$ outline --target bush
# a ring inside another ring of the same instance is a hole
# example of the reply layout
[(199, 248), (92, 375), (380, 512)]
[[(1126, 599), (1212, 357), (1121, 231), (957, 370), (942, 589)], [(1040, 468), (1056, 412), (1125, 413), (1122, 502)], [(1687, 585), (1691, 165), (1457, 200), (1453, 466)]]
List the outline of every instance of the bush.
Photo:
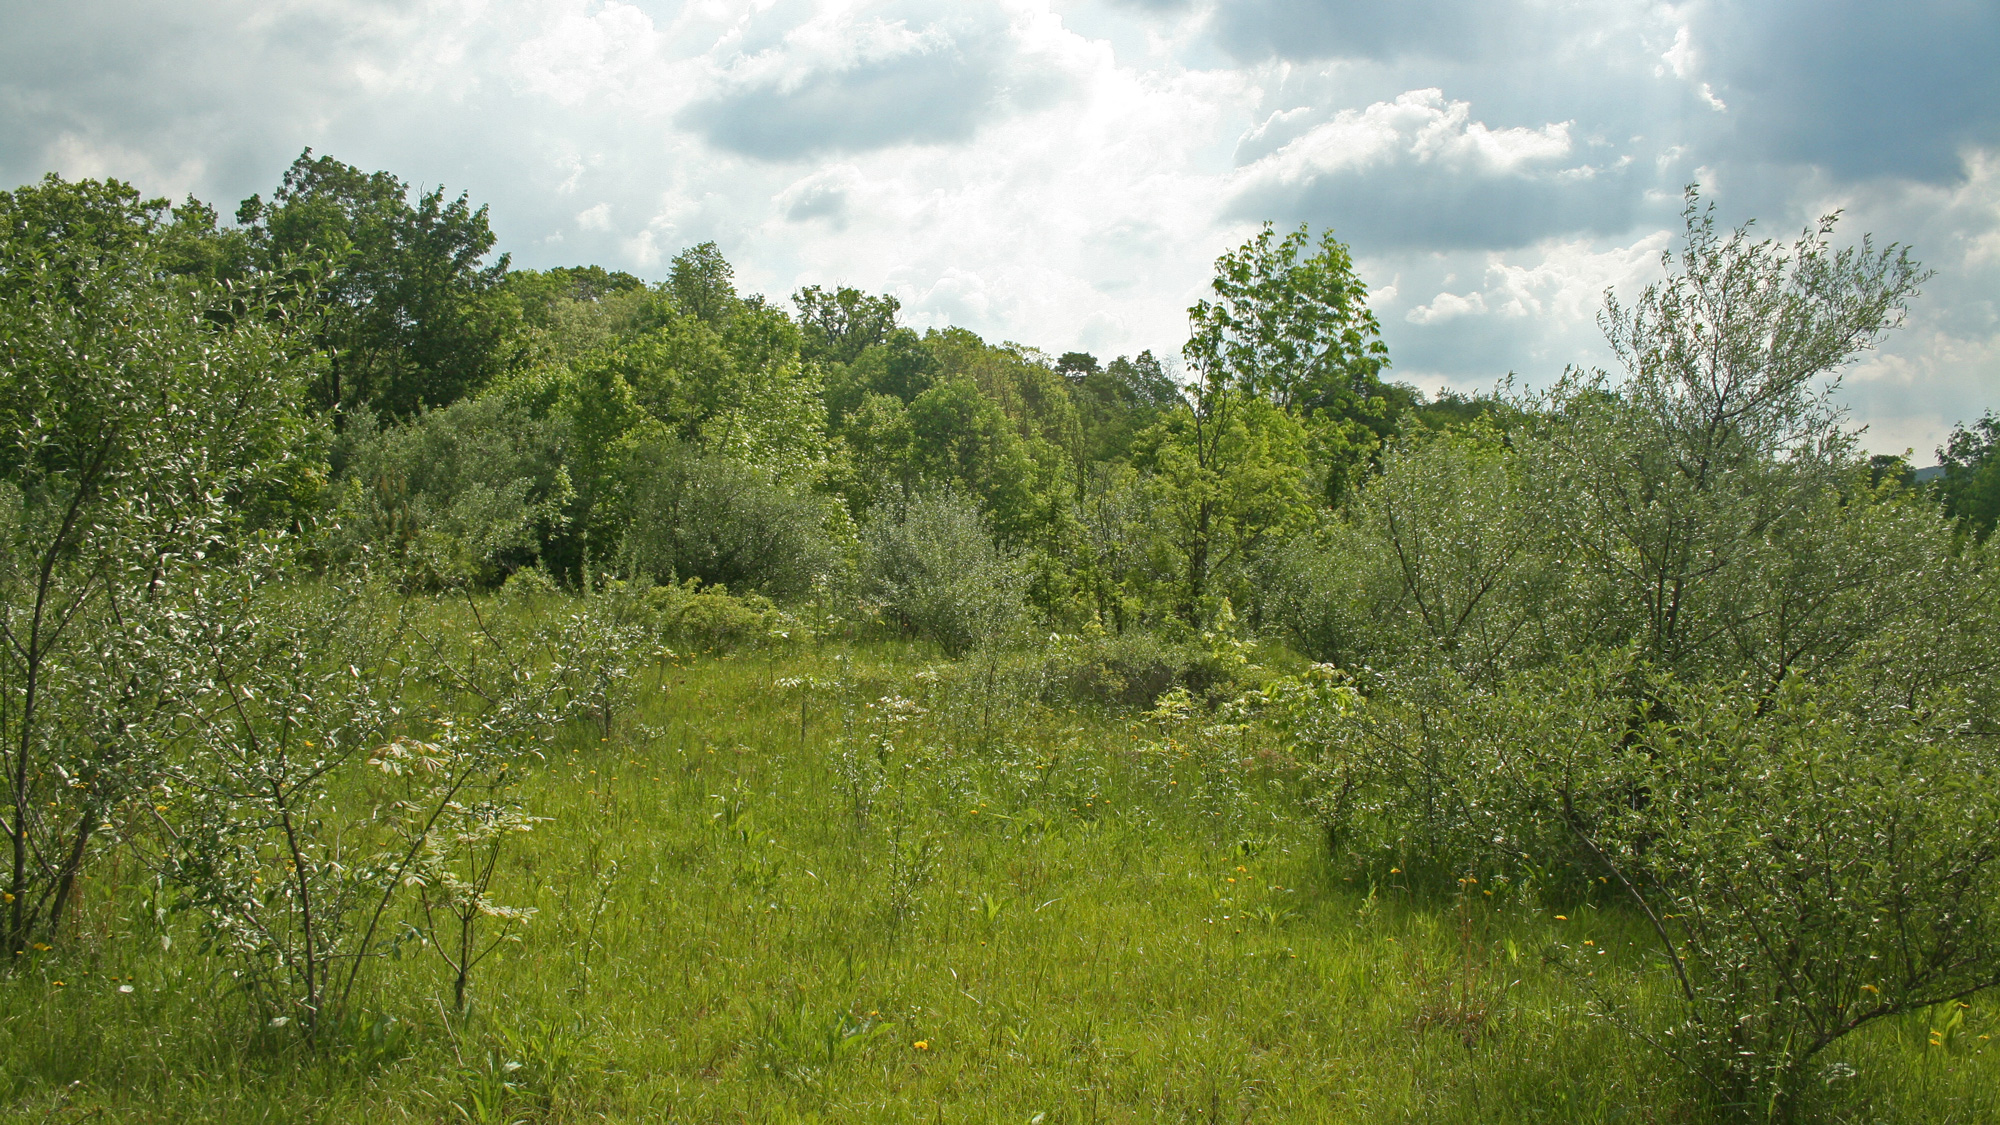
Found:
[(757, 593), (733, 594), (724, 585), (704, 586), (698, 578), (690, 578), (681, 584), (653, 587), (643, 596), (649, 623), (663, 640), (704, 650), (726, 650), (746, 645), (810, 639), (806, 624)]
[(996, 545), (976, 504), (961, 493), (944, 487), (905, 493), (882, 506), (864, 532), (864, 592), (907, 630), (936, 642), (953, 658), (1003, 637), (1022, 617), (1025, 574), (1016, 557)]
[[(1605, 997), (1603, 1011), (1658, 1044), (1709, 1083), (1721, 1101), (1776, 1121), (1793, 1115), (1816, 1056), (1841, 1037), (1883, 1018), (1961, 999), (2000, 984), (2000, 748), (1971, 708), (1947, 692), (1910, 701), (1886, 699), (1876, 680), (1787, 681), (1776, 690), (1687, 688), (1619, 659), (1586, 660), (1508, 677), (1487, 690), (1473, 690), (1446, 668), (1353, 681), (1324, 668), (1261, 693), (1266, 711), (1313, 762), (1314, 805), (1336, 846), (1396, 859), (1435, 878), (1503, 873), (1596, 888), (1624, 899), (1657, 936), (1657, 953), (1681, 1002), (1681, 1016), (1659, 1035)], [(1645, 681), (1649, 702), (1631, 689)]]
[(1240, 663), (1233, 650), (1220, 652), (1212, 645), (1193, 637), (1175, 638), (1156, 631), (1130, 630), (1121, 634), (1061, 638), (1044, 655), (1041, 678), (1043, 694), (1048, 701), (1104, 703), (1136, 708), (1151, 708), (1162, 696), (1178, 687), (1199, 698), (1226, 692), (1236, 681)]
[(632, 521), (627, 532), (626, 549), (633, 571), (665, 586), (691, 578), (707, 585), (757, 591), (775, 598), (798, 598), (809, 594), (816, 586), (838, 581), (848, 568), (842, 547), (851, 540), (845, 515), (836, 503), (802, 487), (783, 483), (758, 467), (672, 443), (661, 443), (639, 451), (634, 472)]
[(570, 491), (559, 462), (559, 423), (531, 418), (496, 395), (429, 411), (401, 425), (379, 428), (369, 412), (353, 414), (336, 450), (342, 478), (329, 545), (336, 558), (367, 557), (401, 572), (407, 585), (431, 588), (466, 583), (487, 588), (539, 560), (541, 542), (562, 525)]

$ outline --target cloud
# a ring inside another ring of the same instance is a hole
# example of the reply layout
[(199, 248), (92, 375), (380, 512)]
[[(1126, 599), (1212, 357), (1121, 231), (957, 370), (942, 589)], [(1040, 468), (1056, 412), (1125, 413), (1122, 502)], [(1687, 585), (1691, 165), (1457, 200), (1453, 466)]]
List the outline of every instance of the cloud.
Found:
[(1523, 245), (1557, 233), (1622, 231), (1636, 219), (1632, 162), (1604, 151), (1599, 162), (1580, 161), (1570, 122), (1496, 129), (1472, 118), (1470, 103), (1447, 99), (1439, 89), (1422, 89), (1358, 110), (1343, 110), (1307, 129), (1298, 111), (1276, 114), (1246, 137), (1238, 152), (1255, 151), (1274, 133), (1291, 138), (1237, 171), (1231, 216), (1315, 222), (1344, 231), (1363, 250), (1458, 247), (1494, 248)]
[(833, 224), (837, 229), (844, 227), (848, 217), (851, 195), (861, 187), (861, 175), (853, 165), (843, 164), (818, 171), (795, 182), (777, 196), (775, 202), (786, 219), (796, 223), (821, 218)]
[(851, 153), (905, 144), (937, 144), (964, 141), (985, 121), (1008, 111), (1013, 79), (1041, 78), (1019, 84), (1046, 98), (1046, 84), (1060, 76), (1014, 74), (1021, 64), (999, 12), (973, 10), (971, 18), (931, 19), (851, 18), (853, 13), (838, 7), (788, 33), (778, 45), (731, 61), (719, 91), (686, 107), (680, 119), (719, 149), (766, 160), (791, 160), (823, 153)]
[(1866, 0), (1731, 0), (1698, 4), (1691, 18), (1692, 37), (1714, 96), (1728, 104), (1733, 120), (1728, 149), (1739, 160), (1816, 164), (1844, 177), (1886, 176), (1940, 182), (1957, 176), (1966, 150), (2000, 143), (2000, 6), (1956, 0), (1913, 0), (1888, 6)]
[(1404, 0), (1400, 3), (1382, 3), (1365, 0), (1228, 0), (1216, 6), (1212, 30), (1219, 44), (1238, 58), (1252, 60), (1273, 56), (1291, 59), (1354, 58), (1390, 58), (1408, 55), (1462, 56), (1492, 47), (1507, 7), (1482, 0)]

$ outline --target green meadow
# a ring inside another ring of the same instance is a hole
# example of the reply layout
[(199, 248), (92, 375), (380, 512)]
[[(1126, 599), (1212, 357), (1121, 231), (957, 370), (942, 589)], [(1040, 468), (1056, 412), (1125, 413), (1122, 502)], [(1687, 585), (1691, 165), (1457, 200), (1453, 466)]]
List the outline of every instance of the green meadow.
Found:
[[(450, 970), (418, 941), (369, 969), (355, 1014), (313, 1046), (251, 1014), (224, 959), (202, 953), (200, 931), (129, 861), (92, 872), (61, 948), (34, 952), (0, 997), (0, 1096), (11, 1121), (903, 1122), (1660, 1122), (1708, 1119), (1701, 1088), (1630, 1028), (1599, 1018), (1604, 1001), (1668, 1016), (1672, 987), (1643, 927), (1620, 905), (1468, 876), (1456, 893), (1407, 881), (1398, 869), (1333, 856), (1301, 805), (1301, 772), (1269, 730), (1204, 711), (1036, 704), (1031, 664), (945, 664), (912, 645), (827, 645), (789, 652), (663, 659), (643, 671), (609, 739), (595, 723), (571, 723), (519, 776), (519, 798), (536, 823), (506, 844), (493, 898), (532, 911), (473, 971), (466, 1012), (454, 1011)], [(2000, 1119), (2000, 1012), (1990, 999), (1882, 1024), (1837, 1044), (1819, 1098), (1833, 1121), (1985, 1122)]]

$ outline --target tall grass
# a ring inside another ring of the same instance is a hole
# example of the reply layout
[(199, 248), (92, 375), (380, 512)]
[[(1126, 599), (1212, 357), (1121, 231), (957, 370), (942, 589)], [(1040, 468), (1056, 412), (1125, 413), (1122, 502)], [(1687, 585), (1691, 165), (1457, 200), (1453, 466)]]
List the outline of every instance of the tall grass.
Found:
[[(1036, 704), (1031, 671), (933, 662), (907, 645), (673, 658), (647, 667), (608, 737), (595, 720), (568, 727), (523, 780), (525, 806), (544, 820), (505, 852), (494, 895), (536, 913), (472, 978), (468, 1012), (453, 1009), (451, 970), (415, 943), (373, 975), (362, 1013), (309, 1050), (290, 1031), (253, 1021), (228, 972), (142, 868), (114, 860), (93, 871), (67, 943), (32, 955), (0, 988), (0, 1109), (10, 1121), (388, 1121), (1619, 1122), (1708, 1120), (1698, 1089), (1661, 1056), (1592, 1014), (1593, 998), (1611, 990), (1642, 1013), (1670, 987), (1637, 925), (1607, 903), (1541, 900), (1521, 887), (1467, 880), (1452, 893), (1407, 884), (1401, 871), (1333, 861), (1301, 806), (1303, 779), (1267, 732), (1221, 725), (1199, 707), (1137, 712)], [(2000, 1121), (2000, 1008), (1990, 999), (1858, 1036), (1824, 1072), (1821, 1110), (1830, 1121)], [(857, 810), (854, 762), (875, 789)]]

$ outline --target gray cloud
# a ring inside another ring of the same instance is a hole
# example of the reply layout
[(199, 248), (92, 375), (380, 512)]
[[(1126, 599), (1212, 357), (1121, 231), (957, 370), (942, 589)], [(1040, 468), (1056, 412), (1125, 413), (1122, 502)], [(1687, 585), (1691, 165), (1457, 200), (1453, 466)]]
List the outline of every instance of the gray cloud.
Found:
[(1548, 237), (1616, 234), (1629, 230), (1648, 210), (1632, 175), (1621, 170), (1581, 179), (1546, 176), (1455, 174), (1410, 162), (1389, 168), (1322, 175), (1296, 185), (1261, 185), (1237, 197), (1229, 211), (1232, 218), (1332, 227), (1360, 251), (1370, 253), (1413, 250), (1474, 249), (1486, 250), (1522, 247)]
[(955, 38), (884, 59), (868, 60), (840, 69), (824, 69), (740, 86), (688, 107), (681, 120), (719, 149), (762, 159), (790, 160), (822, 153), (850, 153), (910, 143), (933, 144), (963, 141), (1002, 106), (1003, 78), (994, 45), (982, 40)]
[(1219, 45), (1239, 59), (1253, 60), (1275, 56), (1294, 60), (1332, 58), (1391, 58), (1403, 56), (1458, 57), (1492, 52), (1508, 23), (1507, 6), (1484, 0), (1404, 0), (1398, 4), (1363, 0), (1230, 0), (1217, 6), (1211, 25)]
[(2000, 144), (2000, 5), (1949, 0), (1908, 0), (1890, 6), (1866, 0), (1731, 0), (1703, 12), (1694, 25), (1704, 71), (1729, 107), (1734, 130), (1728, 147), (1735, 158), (1821, 165), (1840, 177), (1894, 176), (1934, 182), (1959, 177), (1964, 146)]

